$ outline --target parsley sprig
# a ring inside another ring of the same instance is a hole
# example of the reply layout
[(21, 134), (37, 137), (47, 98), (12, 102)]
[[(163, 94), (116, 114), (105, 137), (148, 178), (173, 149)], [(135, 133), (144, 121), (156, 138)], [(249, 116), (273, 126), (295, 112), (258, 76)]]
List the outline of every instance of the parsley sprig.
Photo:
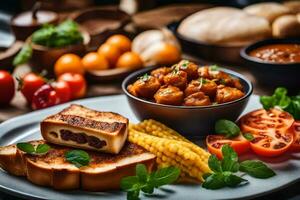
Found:
[(51, 148), (49, 145), (45, 144), (40, 144), (35, 147), (35, 146), (30, 143), (27, 143), (23, 142), (25, 143), (17, 143), (17, 145), (16, 145), (18, 149), (29, 154), (35, 155), (39, 155), (47, 153)]
[(296, 96), (288, 96), (288, 91), (286, 88), (282, 87), (277, 87), (279, 88), (276, 88), (273, 95), (269, 96), (261, 96), (260, 98), (260, 102), (263, 106), (263, 108), (268, 110), (269, 109), (274, 107), (278, 107), (285, 111), (290, 113), (296, 119), (300, 119), (300, 94), (299, 94)]
[(172, 167), (162, 168), (154, 172), (150, 173), (148, 173), (148, 172), (145, 165), (141, 164), (137, 164), (136, 167), (136, 175), (123, 178), (121, 181), (121, 189), (127, 192), (127, 199), (130, 200), (135, 200), (139, 199), (140, 190), (141, 191), (147, 194), (153, 194), (155, 188), (175, 182), (178, 178), (180, 174), (180, 169), (175, 167)]
[(264, 179), (269, 178), (275, 175), (275, 172), (262, 162), (257, 160), (246, 160), (242, 162), (239, 162), (238, 156), (236, 152), (226, 143), (222, 148), (223, 159), (219, 160), (214, 154), (209, 157), (208, 164), (213, 173), (205, 174), (203, 177), (205, 180), (201, 187), (208, 189), (219, 189), (225, 187), (234, 187), (248, 183), (248, 180), (241, 177), (238, 173), (243, 172), (253, 177), (258, 178)]

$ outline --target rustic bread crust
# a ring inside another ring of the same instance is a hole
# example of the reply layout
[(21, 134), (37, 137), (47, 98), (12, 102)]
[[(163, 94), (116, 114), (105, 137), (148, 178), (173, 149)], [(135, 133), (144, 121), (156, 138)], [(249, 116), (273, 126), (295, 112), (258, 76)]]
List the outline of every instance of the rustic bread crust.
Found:
[[(147, 152), (141, 147), (131, 143), (125, 145), (119, 155), (108, 154), (93, 152), (88, 152), (94, 161), (91, 162), (89, 166), (77, 168), (72, 164), (65, 161), (64, 154), (67, 150), (71, 150), (73, 148), (64, 147), (50, 144), (52, 148), (46, 155), (39, 156), (27, 154), (17, 149), (15, 145), (12, 145), (0, 148), (0, 167), (11, 174), (18, 176), (25, 176), (31, 182), (38, 185), (49, 187), (59, 190), (68, 190), (81, 188), (88, 191), (102, 191), (114, 189), (119, 189), (121, 179), (126, 176), (135, 175), (135, 167), (137, 163), (145, 164), (149, 171), (153, 169), (155, 162), (155, 155)], [(47, 142), (41, 140), (39, 141), (33, 141), (32, 144), (36, 145)]]
[[(52, 143), (56, 144), (93, 150), (106, 152), (111, 153), (118, 154), (124, 144), (128, 134), (128, 128), (129, 120), (126, 118), (118, 114), (110, 112), (100, 112), (86, 108), (80, 105), (73, 104), (60, 112), (54, 115), (48, 117), (41, 122), (41, 133), (44, 139)], [(75, 140), (67, 139), (63, 137), (61, 132), (62, 130), (70, 131), (77, 137), (81, 137), (83, 140), (83, 142), (79, 142)], [(93, 145), (86, 139), (90, 137), (95, 138), (97, 144)]]

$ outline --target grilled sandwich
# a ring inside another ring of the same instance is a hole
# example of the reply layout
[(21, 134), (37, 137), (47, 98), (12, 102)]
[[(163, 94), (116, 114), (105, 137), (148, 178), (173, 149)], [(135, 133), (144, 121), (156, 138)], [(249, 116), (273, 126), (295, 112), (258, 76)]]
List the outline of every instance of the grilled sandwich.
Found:
[(57, 114), (48, 117), (41, 122), (41, 132), (44, 139), (51, 143), (86, 149), (118, 154), (124, 144), (128, 134), (128, 119), (118, 114), (110, 112), (101, 112), (89, 109), (82, 106), (73, 104)]
[[(137, 163), (145, 164), (150, 172), (155, 163), (155, 155), (151, 154), (141, 147), (132, 143), (126, 142), (123, 148), (118, 155), (93, 151), (87, 151), (91, 159), (91, 161), (88, 166), (79, 168), (65, 160), (65, 153), (73, 148), (69, 147), (65, 147), (48, 143), (52, 148), (45, 154), (41, 155), (36, 155), (28, 154), (20, 150), (14, 145), (0, 147), (0, 167), (11, 174), (18, 176), (24, 176), (33, 183), (38, 185), (51, 187), (60, 190), (80, 189), (91, 191), (102, 191), (114, 189), (119, 189), (121, 179), (126, 176), (130, 176), (135, 174), (135, 167)], [(29, 142), (35, 146), (48, 142), (43, 140)]]

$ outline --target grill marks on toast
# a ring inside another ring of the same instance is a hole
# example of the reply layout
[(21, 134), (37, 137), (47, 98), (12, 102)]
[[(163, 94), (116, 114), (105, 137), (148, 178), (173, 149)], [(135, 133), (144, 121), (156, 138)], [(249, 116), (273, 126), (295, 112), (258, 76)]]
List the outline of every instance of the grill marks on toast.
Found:
[[(100, 165), (115, 163), (124, 158), (145, 153), (148, 152), (143, 148), (142, 147), (132, 143), (126, 142), (123, 147), (119, 154), (115, 154), (105, 153), (93, 151), (87, 151), (91, 158), (91, 161), (88, 167), (96, 167)], [(45, 154), (37, 156), (35, 155), (26, 154), (25, 157), (29, 159), (34, 162), (42, 161), (42, 162), (50, 164), (56, 163), (57, 164), (63, 164), (68, 163), (65, 159), (65, 152), (75, 149), (58, 145), (51, 144), (47, 144), (51, 146), (51, 149)]]
[[(18, 176), (24, 176), (31, 182), (38, 185), (50, 187), (59, 190), (69, 190), (82, 188), (83, 190), (94, 191), (101, 191), (119, 189), (121, 179), (126, 176), (132, 176), (135, 172), (135, 167), (137, 163), (145, 164), (148, 170), (152, 170), (154, 166), (156, 157), (141, 147), (137, 145), (127, 142), (118, 155), (93, 151), (87, 151), (92, 159), (89, 166), (78, 168), (74, 165), (66, 161), (65, 156), (65, 152), (75, 149), (58, 145), (49, 144), (52, 149), (45, 154), (41, 155), (33, 155), (27, 154), (17, 149), (15, 145), (12, 145), (0, 148), (0, 166), (9, 173)], [(42, 140), (29, 142), (36, 146), (36, 145), (48, 142)]]
[(72, 126), (81, 127), (83, 127), (95, 129), (107, 132), (107, 133), (111, 133), (119, 131), (121, 131), (124, 126), (125, 128), (126, 124), (124, 123), (117, 122), (113, 122), (111, 123), (98, 121), (82, 117), (81, 116), (71, 115), (58, 114), (51, 117), (52, 120), (58, 120), (66, 123)]
[(110, 112), (101, 112), (89, 109), (83, 106), (75, 104), (73, 104), (66, 108), (57, 114), (50, 116), (43, 121), (57, 121), (66, 123), (72, 126), (83, 128), (88, 128), (106, 132), (107, 133), (113, 133), (120, 132), (128, 123), (128, 119), (116, 113)]

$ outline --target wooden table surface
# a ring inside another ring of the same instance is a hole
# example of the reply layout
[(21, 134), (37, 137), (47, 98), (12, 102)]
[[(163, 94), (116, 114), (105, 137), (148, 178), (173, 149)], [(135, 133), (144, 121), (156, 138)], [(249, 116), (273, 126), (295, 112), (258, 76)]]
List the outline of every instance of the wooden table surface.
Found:
[[(172, 5), (141, 13), (138, 14), (133, 17), (134, 21), (139, 25), (141, 29), (148, 28), (155, 28), (159, 25), (160, 26), (167, 24), (184, 16), (188, 14), (204, 8), (209, 5), (197, 4), (190, 4), (185, 6), (179, 5)], [(32, 111), (26, 104), (26, 102), (22, 95), (18, 92), (17, 92), (10, 106), (0, 108), (0, 122), (11, 118), (17, 116), (30, 112)], [(105, 84), (101, 83), (89, 85), (87, 97), (91, 97), (108, 95), (115, 94), (122, 94), (121, 86), (121, 82), (119, 80), (118, 82), (108, 83)], [(227, 68), (234, 70), (242, 74), (252, 81), (254, 88), (254, 94), (262, 95), (271, 94), (274, 88), (269, 88), (263, 85), (258, 84), (255, 78), (255, 75), (251, 74), (249, 70), (245, 67), (241, 66), (230, 66), (226, 65)], [(293, 200), (300, 199), (300, 193), (299, 191), (300, 183), (295, 183), (285, 189), (257, 199), (286, 199)], [(200, 64), (206, 64), (211, 62), (188, 55), (184, 55), (184, 58), (190, 59), (196, 61)], [(29, 70), (27, 66), (23, 66), (15, 70), (15, 75), (19, 76)], [(0, 200), (16, 200), (17, 198), (7, 195), (3, 193), (0, 193)], [(151, 19), (156, 19), (159, 15), (159, 23)], [(217, 64), (222, 65), (222, 62)]]

